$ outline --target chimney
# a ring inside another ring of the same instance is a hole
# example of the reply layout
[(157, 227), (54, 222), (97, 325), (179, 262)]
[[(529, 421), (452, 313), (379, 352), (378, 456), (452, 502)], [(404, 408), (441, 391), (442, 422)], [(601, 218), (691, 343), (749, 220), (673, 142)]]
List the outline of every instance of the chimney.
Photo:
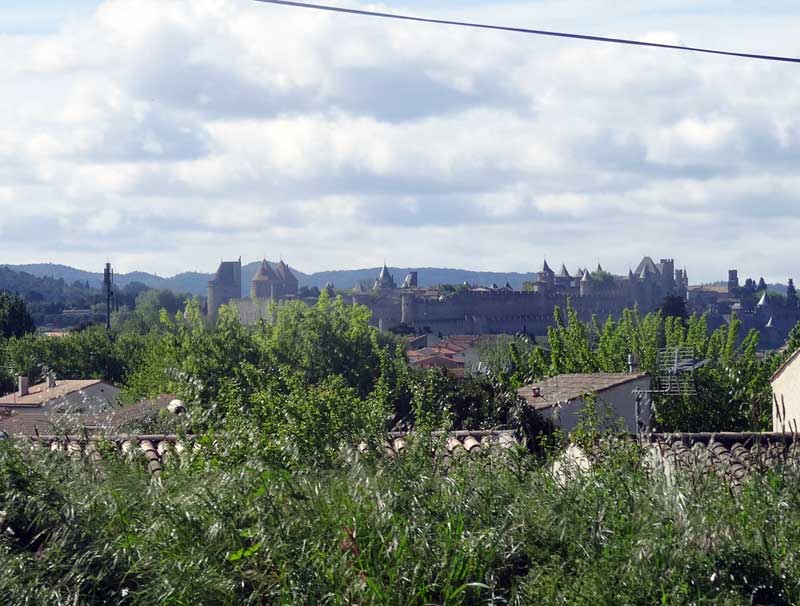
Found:
[(19, 395), (21, 396), (25, 396), (29, 395), (29, 377), (21, 375), (18, 377)]
[(51, 372), (47, 372), (46, 378), (47, 388), (50, 389), (56, 387), (56, 378), (55, 373)]
[(635, 374), (638, 370), (638, 365), (636, 357), (633, 353), (629, 353), (627, 357), (628, 366), (628, 370), (629, 374)]
[(532, 386), (532, 396), (535, 398), (541, 397), (541, 390), (539, 386)]

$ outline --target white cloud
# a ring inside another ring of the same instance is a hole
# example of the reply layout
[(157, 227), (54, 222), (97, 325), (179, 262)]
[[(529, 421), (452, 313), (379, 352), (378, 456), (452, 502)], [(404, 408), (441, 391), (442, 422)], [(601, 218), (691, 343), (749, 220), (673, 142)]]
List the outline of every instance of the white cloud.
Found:
[[(122, 270), (141, 269), (168, 273), (188, 269), (212, 270), (220, 257), (283, 256), (303, 270), (395, 263), (525, 271), (536, 267), (544, 256), (572, 267), (597, 262), (622, 273), (643, 254), (675, 257), (695, 279), (720, 279), (728, 267), (779, 279), (792, 273), (794, 256), (788, 253), (799, 222), (796, 167), (800, 156), (800, 85), (795, 66), (433, 26), (392, 23), (227, 0), (106, 0), (89, 20), (72, 21), (57, 32), (0, 37), (0, 52), (16, 59), (0, 66), (4, 87), (0, 109), (9, 118), (0, 128), (0, 233), (7, 262), (56, 260), (94, 268), (110, 256)], [(745, 21), (752, 51), (800, 53), (785, 14), (732, 16), (716, 6), (701, 14), (690, 0), (669, 0), (621, 11), (611, 1), (584, 3), (577, 19), (575, 3), (551, 2), (476, 5), (461, 14), (465, 19), (629, 37), (657, 42), (736, 47)], [(47, 238), (29, 238), (36, 226), (44, 228)]]

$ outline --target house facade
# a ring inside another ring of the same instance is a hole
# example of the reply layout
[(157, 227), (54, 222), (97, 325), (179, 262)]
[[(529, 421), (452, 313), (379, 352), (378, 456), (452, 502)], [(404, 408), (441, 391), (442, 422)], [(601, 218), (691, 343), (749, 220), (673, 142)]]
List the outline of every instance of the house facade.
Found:
[(771, 379), (771, 383), (774, 397), (773, 402), (773, 432), (797, 432), (800, 428), (800, 349), (798, 349), (776, 370)]
[(567, 432), (573, 431), (580, 423), (582, 416), (589, 412), (586, 407), (590, 403), (594, 405), (600, 422), (604, 425), (612, 427), (619, 423), (630, 433), (638, 433), (648, 426), (651, 413), (649, 394), (650, 386), (650, 377), (643, 373), (578, 373), (559, 375), (521, 388), (518, 392), (530, 406), (539, 411), (543, 417)]

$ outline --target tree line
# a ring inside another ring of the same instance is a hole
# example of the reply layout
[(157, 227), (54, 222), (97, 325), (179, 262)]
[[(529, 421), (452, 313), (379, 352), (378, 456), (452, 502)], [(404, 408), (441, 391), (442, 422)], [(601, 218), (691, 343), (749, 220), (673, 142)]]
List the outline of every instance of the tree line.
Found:
[[(372, 328), (368, 309), (322, 293), (312, 307), (298, 301), (273, 306), (271, 321), (243, 327), (233, 308), (222, 307), (216, 326), (208, 326), (198, 301), (189, 299), (181, 309), (163, 307), (152, 290), (134, 313), (118, 322), (110, 335), (97, 325), (56, 339), (27, 334), (6, 334), (0, 343), (0, 376), (6, 390), (13, 388), (12, 371), (29, 374), (36, 381), (45, 367), (63, 378), (102, 378), (123, 386), (127, 401), (173, 392), (202, 408), (207, 422), (213, 425), (243, 422), (276, 427), (276, 431), (305, 429), (307, 439), (322, 434), (335, 443), (379, 426), (386, 430), (407, 429), (421, 422), (454, 429), (514, 425), (536, 428), (541, 425), (521, 403), (515, 389), (534, 381), (563, 373), (625, 372), (632, 354), (640, 370), (650, 374), (658, 391), (657, 353), (664, 348), (686, 347), (702, 365), (692, 374), (692, 393), (655, 397), (655, 427), (665, 431), (764, 430), (771, 426), (772, 395), (769, 378), (788, 353), (759, 352), (757, 331), (742, 335), (741, 323), (734, 317), (730, 324), (710, 332), (705, 315), (667, 316), (659, 311), (642, 316), (636, 308), (625, 311), (620, 318), (582, 322), (571, 305), (555, 311), (545, 348), (524, 335), (508, 336), (480, 349), (481, 369), (460, 380), (442, 371), (409, 369), (400, 337)], [(787, 351), (800, 346), (800, 329), (791, 333)]]

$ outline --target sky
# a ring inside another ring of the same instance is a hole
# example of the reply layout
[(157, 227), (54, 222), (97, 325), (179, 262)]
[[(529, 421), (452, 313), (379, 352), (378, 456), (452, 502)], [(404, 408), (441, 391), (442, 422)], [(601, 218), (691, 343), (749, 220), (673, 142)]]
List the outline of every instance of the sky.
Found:
[[(800, 276), (796, 250), (800, 223), (800, 65), (775, 63), (321, 13), (239, 0), (0, 0), (0, 116), (0, 263), (55, 262), (97, 271), (108, 258), (119, 272), (139, 270), (168, 275), (183, 271), (213, 271), (221, 259), (284, 259), (305, 272), (389, 265), (525, 272), (539, 270), (545, 257), (551, 266), (595, 266), (623, 274), (643, 256), (670, 257), (687, 269), (691, 283), (725, 279), (729, 268), (774, 282)], [(445, 18), (800, 57), (800, 4), (780, 0), (764, 4), (714, 0), (542, 0), (525, 2), (388, 0), (380, 4), (342, 0), (341, 5)]]

